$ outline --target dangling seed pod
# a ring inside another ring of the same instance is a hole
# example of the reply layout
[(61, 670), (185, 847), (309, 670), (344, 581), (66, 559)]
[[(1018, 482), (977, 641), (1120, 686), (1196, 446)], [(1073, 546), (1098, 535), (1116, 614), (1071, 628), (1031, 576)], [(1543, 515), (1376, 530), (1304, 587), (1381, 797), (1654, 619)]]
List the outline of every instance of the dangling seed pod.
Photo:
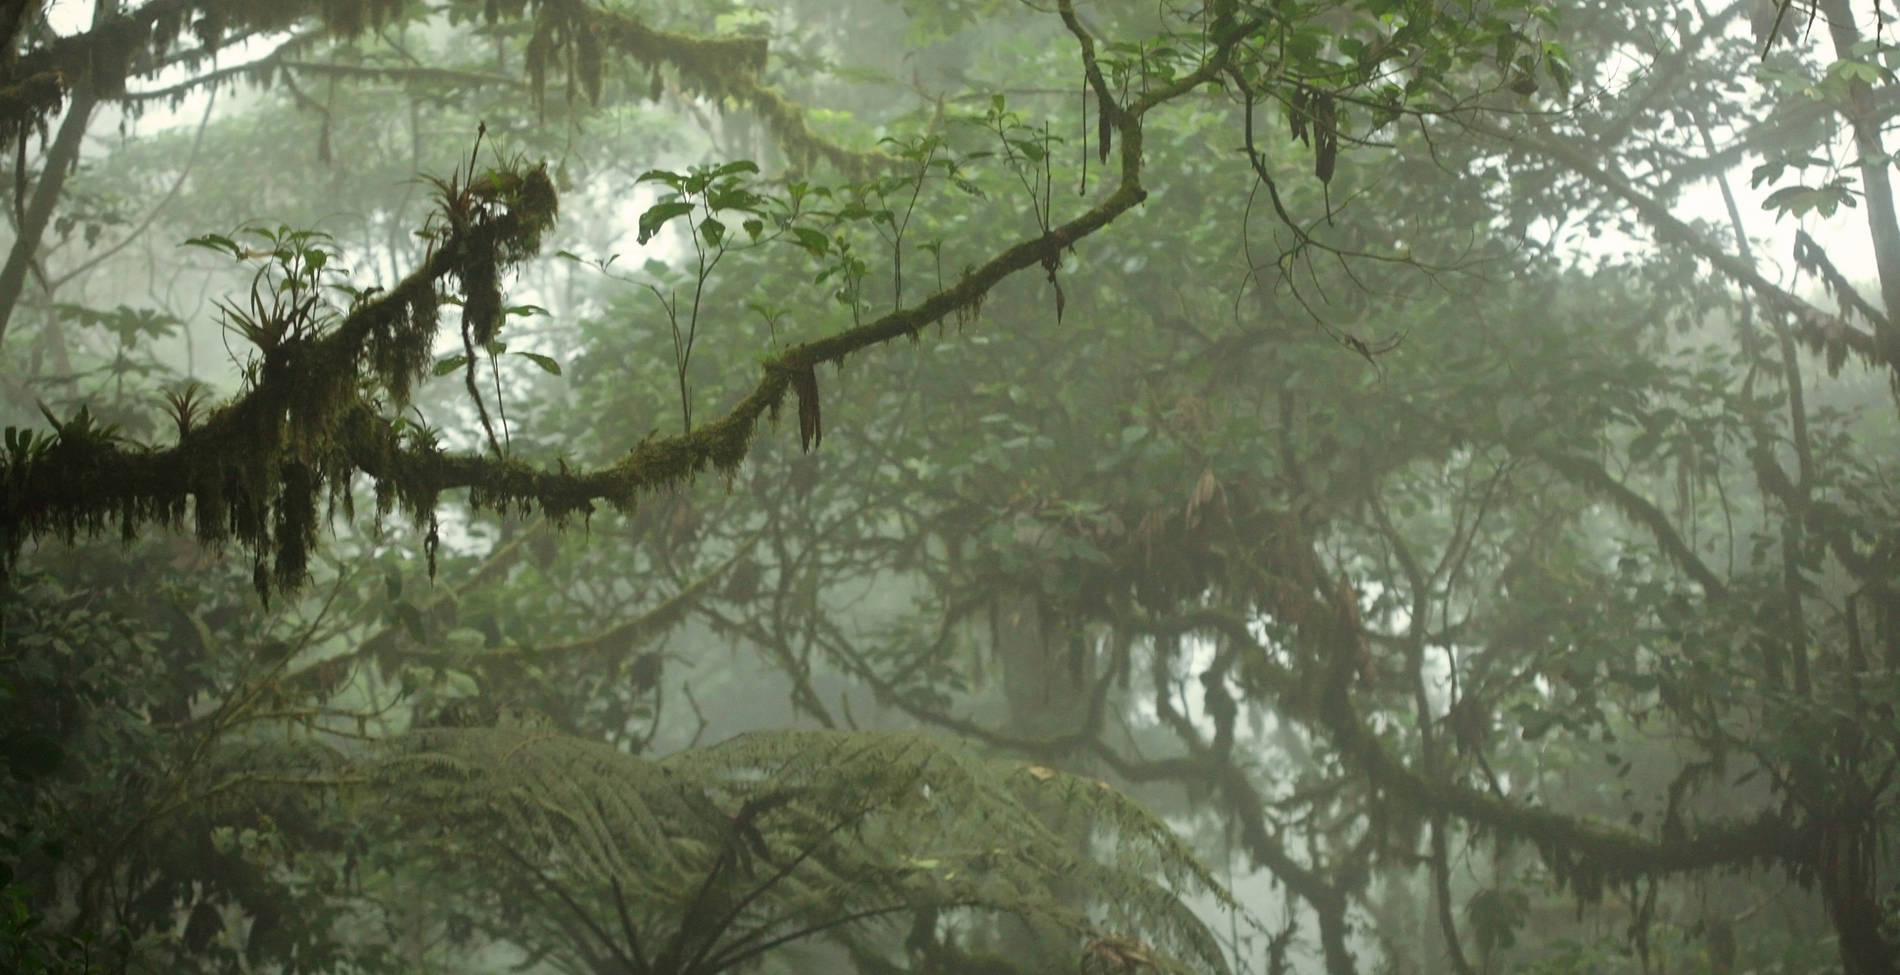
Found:
[(1318, 92), (1312, 98), (1315, 163), (1315, 175), (1323, 183), (1329, 183), (1334, 173), (1338, 149), (1337, 119), (1334, 100), (1330, 93)]

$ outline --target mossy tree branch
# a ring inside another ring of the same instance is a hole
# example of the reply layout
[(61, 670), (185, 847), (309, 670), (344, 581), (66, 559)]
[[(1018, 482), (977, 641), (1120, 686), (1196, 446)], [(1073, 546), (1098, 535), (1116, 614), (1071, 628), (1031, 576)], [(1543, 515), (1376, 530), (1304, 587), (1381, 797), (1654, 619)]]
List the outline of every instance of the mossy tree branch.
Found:
[(50, 534), (68, 539), (116, 524), (127, 539), (148, 523), (180, 525), (190, 509), (198, 536), (210, 544), (235, 539), (252, 554), (259, 595), (301, 586), (318, 531), (317, 498), (348, 510), (350, 480), (359, 471), (375, 480), (378, 514), (399, 509), (421, 524), (429, 522), (441, 491), (467, 487), (471, 506), (506, 511), (541, 510), (557, 522), (601, 502), (631, 511), (642, 493), (677, 487), (709, 468), (728, 475), (742, 463), (763, 417), (776, 417), (789, 389), (798, 392), (802, 422), (818, 418), (817, 369), (952, 317), (974, 318), (989, 290), (1019, 270), (1060, 264), (1060, 254), (1144, 202), (1142, 119), (1147, 112), (1218, 77), (1242, 31), (1211, 47), (1201, 66), (1123, 106), (1114, 121), (1121, 137), (1119, 182), (1110, 194), (1072, 219), (1010, 246), (910, 307), (782, 352), (764, 362), (756, 386), (724, 415), (685, 434), (643, 441), (618, 462), (590, 471), (547, 470), (503, 457), (452, 453), (405, 436), (385, 414), (388, 406), (402, 404), (427, 367), (443, 287), (452, 276), (465, 296), (464, 316), (500, 307), (497, 283), (501, 270), (533, 254), (557, 210), (552, 185), (543, 169), (511, 174), (506, 198), (478, 198), (453, 183), (443, 184), (442, 234), (423, 265), (390, 289), (321, 328), (291, 329), (261, 345), (264, 355), (248, 391), (195, 425), (182, 418), (178, 443), (161, 449), (128, 444), (83, 422), (66, 423), (50, 438), (23, 443), (0, 464), (0, 540), (8, 566), (26, 541)]
[[(351, 475), (365, 469), (363, 445), (389, 446), (368, 431), (393, 429), (378, 419), (367, 394), (400, 406), (427, 368), (445, 279), (456, 276), (467, 294), (533, 252), (557, 211), (554, 190), (544, 169), (512, 174), (507, 200), (445, 192), (443, 215), (447, 225), (424, 264), (385, 293), (362, 302), (332, 323), (313, 316), (311, 304), (267, 302), (254, 293), (252, 310), (261, 357), (245, 392), (200, 421), (180, 410), (178, 442), (163, 450), (126, 443), (108, 429), (95, 428), (83, 411), (45, 437), (13, 430), (0, 471), (0, 541), (8, 564), (26, 541), (51, 533), (69, 540), (81, 532), (97, 533), (115, 522), (128, 539), (146, 523), (181, 524), (189, 506), (199, 539), (212, 543), (236, 540), (255, 556), (254, 578), (261, 595), (302, 584), (318, 528), (317, 497), (347, 507)], [(399, 480), (379, 479), (377, 501), (382, 512), (398, 506), (421, 521), (433, 510), (435, 497)]]
[[(1455, 816), (1469, 827), (1535, 846), (1556, 879), (1587, 899), (1597, 898), (1609, 884), (1629, 879), (1716, 868), (1800, 862), (1806, 849), (1802, 832), (1771, 811), (1747, 819), (1704, 823), (1682, 835), (1654, 839), (1610, 824), (1515, 802), (1451, 781), (1426, 775), (1406, 764), (1366, 722), (1352, 702), (1351, 686), (1366, 648), (1350, 586), (1328, 591), (1283, 591), (1278, 616), (1300, 619), (1299, 638), (1321, 669), (1318, 695), (1297, 695), (1288, 715), (1329, 734), (1350, 765), (1388, 798), (1425, 814)], [(1310, 541), (1282, 548), (1301, 550), (1317, 569), (1318, 557)], [(1282, 688), (1279, 694), (1284, 701), (1293, 688)]]

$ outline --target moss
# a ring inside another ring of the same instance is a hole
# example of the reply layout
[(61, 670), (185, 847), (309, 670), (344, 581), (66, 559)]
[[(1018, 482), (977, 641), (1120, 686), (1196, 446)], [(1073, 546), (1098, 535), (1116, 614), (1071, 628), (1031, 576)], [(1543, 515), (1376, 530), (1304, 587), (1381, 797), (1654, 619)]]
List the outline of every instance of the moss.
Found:
[(704, 37), (652, 28), (632, 14), (568, 0), (544, 3), (538, 12), (535, 31), (525, 53), (530, 84), (538, 103), (544, 97), (549, 71), (558, 66), (567, 72), (570, 99), (576, 82), (592, 102), (600, 98), (605, 50), (648, 70), (654, 98), (662, 87), (660, 69), (667, 69), (685, 93), (733, 103), (757, 113), (787, 156), (806, 169), (821, 159), (849, 178), (861, 178), (889, 168), (896, 161), (885, 153), (852, 149), (823, 138), (809, 128), (802, 108), (763, 82), (770, 47), (765, 39), (754, 37)]
[[(630, 511), (644, 492), (676, 488), (709, 468), (730, 478), (742, 464), (762, 416), (775, 416), (796, 380), (801, 391), (801, 426), (817, 432), (816, 368), (949, 318), (972, 319), (989, 289), (1019, 270), (1051, 264), (1061, 252), (1141, 204), (1139, 111), (1123, 125), (1122, 181), (1114, 193), (1074, 219), (1009, 247), (912, 307), (788, 350), (764, 363), (757, 386), (727, 414), (684, 435), (644, 441), (614, 465), (584, 472), (538, 470), (503, 457), (445, 454), (426, 431), (398, 427), (389, 419), (425, 372), (446, 284), (461, 285), (467, 348), (498, 334), (506, 321), (499, 283), (508, 266), (533, 256), (558, 213), (557, 191), (545, 167), (512, 162), (477, 175), (473, 168), (438, 181), (437, 211), (424, 228), (433, 245), (422, 266), (385, 293), (361, 297), (346, 311), (329, 310), (288, 287), (252, 293), (249, 307), (223, 306), (262, 352), (246, 389), (231, 402), (181, 427), (177, 443), (161, 450), (125, 444), (74, 419), (46, 439), (12, 437), (0, 471), (0, 541), (8, 569), (25, 541), (51, 533), (70, 539), (115, 523), (128, 538), (146, 523), (176, 524), (192, 509), (198, 538), (211, 545), (235, 541), (253, 556), (254, 579), (261, 597), (302, 584), (316, 540), (320, 499), (327, 517), (348, 504), (350, 481), (358, 471), (373, 479), (378, 519), (399, 511), (429, 531), (425, 549), (433, 565), (436, 505), (443, 491), (467, 487), (472, 506), (509, 512), (542, 511), (557, 522), (591, 513), (598, 499)], [(542, 7), (546, 15), (590, 16), (610, 45), (639, 51), (662, 38), (670, 47), (647, 52), (707, 84), (754, 85), (765, 55), (762, 41), (677, 41), (625, 19), (568, 2)]]
[[(258, 345), (260, 356), (241, 395), (194, 423), (181, 422), (178, 442), (164, 450), (130, 444), (93, 425), (83, 411), (56, 428), (53, 436), (10, 452), (0, 472), (5, 512), (0, 519), (8, 566), (27, 539), (49, 534), (68, 540), (115, 525), (128, 540), (146, 523), (178, 526), (191, 511), (198, 539), (213, 544), (234, 541), (251, 553), (260, 596), (302, 585), (323, 522), (348, 503), (350, 480), (359, 469), (377, 478), (378, 514), (400, 507), (419, 522), (430, 516), (438, 496), (441, 470), (410, 452), (364, 396), (400, 407), (428, 365), (430, 343), (439, 324), (439, 286), (447, 278), (474, 285), (493, 312), (483, 331), (491, 337), (500, 327), (499, 275), (507, 265), (531, 256), (558, 209), (553, 188), (544, 168), (506, 170), (491, 182), (487, 195), (463, 193), (443, 215), (453, 229), (421, 268), (386, 295), (358, 302), (345, 313), (327, 312), (286, 285), (259, 284), (246, 308), (226, 307)], [(507, 466), (494, 473), (501, 503), (546, 499), (551, 510), (585, 506), (574, 489), (554, 490)]]

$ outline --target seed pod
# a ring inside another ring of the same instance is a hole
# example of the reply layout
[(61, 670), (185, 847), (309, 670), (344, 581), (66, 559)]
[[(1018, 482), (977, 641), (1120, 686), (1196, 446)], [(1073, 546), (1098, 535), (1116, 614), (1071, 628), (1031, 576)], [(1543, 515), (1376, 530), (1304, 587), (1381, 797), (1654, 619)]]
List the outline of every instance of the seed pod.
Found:
[(1313, 97), (1313, 118), (1315, 165), (1315, 175), (1323, 183), (1329, 183), (1334, 173), (1338, 149), (1338, 137), (1335, 104), (1330, 93), (1318, 92)]
[(814, 366), (807, 365), (795, 372), (792, 377), (792, 386), (797, 398), (802, 449), (807, 452), (822, 442), (822, 426), (818, 387)]

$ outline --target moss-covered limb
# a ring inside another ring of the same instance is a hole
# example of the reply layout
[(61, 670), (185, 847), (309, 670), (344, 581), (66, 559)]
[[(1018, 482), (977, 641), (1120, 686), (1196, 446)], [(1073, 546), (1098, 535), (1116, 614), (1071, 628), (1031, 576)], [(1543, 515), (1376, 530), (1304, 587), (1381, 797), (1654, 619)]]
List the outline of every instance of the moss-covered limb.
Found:
[(1640, 495), (1612, 477), (1598, 463), (1581, 457), (1547, 451), (1540, 454), (1545, 463), (1589, 492), (1607, 499), (1619, 510), (1648, 529), (1666, 555), (1701, 586), (1710, 597), (1719, 597), (1726, 593), (1726, 585), (1694, 552), (1675, 530), (1667, 515)]
[(487, 72), (408, 65), (380, 65), (329, 63), (292, 59), (288, 56), (303, 46), (308, 38), (298, 38), (280, 46), (270, 54), (252, 61), (206, 72), (167, 87), (128, 93), (125, 100), (129, 102), (159, 102), (177, 99), (195, 90), (240, 79), (254, 80), (271, 78), (279, 71), (358, 80), (428, 84), (457, 89), (488, 87), (519, 90), (526, 84), (518, 77)]
[[(1300, 673), (1278, 664), (1247, 628), (1224, 614), (1200, 611), (1148, 624), (1148, 632), (1177, 633), (1193, 630), (1215, 633), (1250, 650), (1240, 661), (1241, 678), (1276, 702), (1282, 715), (1330, 736), (1349, 765), (1388, 799), (1422, 814), (1454, 816), (1472, 828), (1534, 844), (1559, 881), (1592, 898), (1608, 883), (1627, 878), (1719, 868), (1797, 862), (1804, 856), (1805, 834), (1770, 811), (1746, 820), (1705, 823), (1683, 835), (1654, 839), (1615, 825), (1516, 803), (1459, 784), (1430, 777), (1403, 762), (1355, 710), (1349, 693), (1366, 651), (1354, 611), (1335, 603), (1352, 597), (1344, 589), (1327, 595), (1289, 584), (1271, 594), (1273, 617), (1298, 621), (1299, 643), (1308, 649)], [(1303, 577), (1317, 565), (1309, 547), (1303, 556), (1295, 545), (1278, 545), (1279, 557)]]
[[(125, 13), (110, 12), (104, 4), (89, 30), (51, 40), (24, 54), (0, 72), (0, 143), (21, 136), (33, 126), (42, 124), (64, 104), (68, 114), (41, 170), (32, 206), (24, 212), (9, 259), (0, 270), (0, 341), (3, 337), (59, 195), (78, 155), (80, 143), (97, 103), (127, 100), (127, 79), (152, 76), (181, 59), (195, 70), (200, 59), (214, 52), (226, 36), (288, 29), (305, 20), (321, 18), (329, 31), (346, 36), (402, 13), (403, 0), (326, 0), (322, 3), (300, 2), (256, 3), (245, 0), (153, 0)], [(202, 47), (185, 58), (167, 59), (167, 50), (187, 29), (196, 35)], [(215, 72), (185, 85), (219, 84), (229, 77)]]
[(364, 363), (398, 402), (426, 368), (440, 280), (521, 256), (552, 218), (552, 189), (545, 187), (546, 206), (511, 209), (449, 235), (421, 268), (320, 335), (283, 335), (264, 355), (255, 387), (182, 434), (176, 446), (156, 451), (99, 439), (65, 442), (58, 454), (0, 471), (0, 531), (9, 559), (30, 536), (95, 533), (116, 520), (128, 535), (148, 521), (177, 525), (194, 499), (198, 535), (209, 543), (234, 538), (257, 556), (259, 591), (297, 586), (315, 533), (317, 496), (327, 491), (334, 502), (355, 469), (377, 478), (379, 507), (425, 517), (442, 490), (467, 486), (477, 507), (539, 509), (557, 519), (590, 509), (596, 499), (630, 510), (641, 492), (679, 486), (708, 467), (728, 473), (741, 464), (761, 417), (776, 412), (794, 378), (975, 307), (989, 290), (1012, 273), (1058, 260), (1059, 253), (1140, 203), (1146, 195), (1139, 185), (1139, 127), (1126, 126), (1123, 182), (1108, 199), (1043, 235), (1018, 243), (917, 305), (823, 339), (792, 348), (766, 363), (758, 386), (725, 415), (684, 435), (645, 441), (616, 464), (591, 472), (544, 471), (513, 460), (452, 454), (407, 444), (357, 397), (358, 368)]
[[(809, 374), (818, 366), (902, 337), (917, 335), (925, 327), (955, 315), (971, 313), (993, 287), (1012, 274), (1044, 264), (1081, 239), (1098, 231), (1145, 199), (1137, 169), (1125, 170), (1122, 185), (1103, 202), (1043, 235), (1018, 242), (951, 285), (915, 305), (821, 339), (793, 347), (764, 363), (758, 384), (726, 414), (687, 433), (643, 441), (618, 463), (589, 472), (544, 471), (519, 462), (422, 448), (403, 448), (392, 431), (366, 432), (354, 448), (356, 465), (371, 476), (394, 481), (394, 489), (404, 496), (428, 497), (453, 488), (471, 488), (471, 502), (484, 507), (534, 507), (557, 517), (588, 510), (594, 501), (603, 501), (625, 511), (645, 492), (676, 487), (709, 468), (727, 473), (742, 463), (761, 418), (776, 414), (796, 376)], [(1139, 128), (1132, 139), (1132, 162), (1139, 167)]]
[(188, 30), (196, 35), (206, 55), (216, 50), (227, 37), (250, 33), (283, 31), (319, 19), (330, 32), (347, 37), (402, 15), (404, 0), (290, 0), (263, 4), (249, 0), (149, 0), (121, 13), (107, 15), (84, 31), (56, 38), (24, 54), (17, 63), (15, 78), (55, 71), (69, 85), (90, 79), (107, 99), (123, 96), (128, 78), (146, 75), (164, 66), (169, 48)]
[(0, 143), (10, 143), (18, 137), (21, 129), (36, 119), (47, 117), (57, 112), (61, 106), (66, 92), (66, 81), (59, 72), (48, 70), (18, 78), (0, 85)]
[(1076, 38), (1087, 82), (1097, 97), (1102, 120), (1112, 125), (1119, 109), (1119, 101), (1100, 68), (1096, 55), (1093, 37), (1082, 25), (1074, 9), (1072, 0), (1058, 0), (1057, 7), (1058, 15), (1066, 28)]
[[(891, 167), (897, 160), (877, 150), (857, 151), (817, 135), (807, 124), (803, 107), (761, 81), (769, 50), (766, 39), (749, 37), (711, 38), (655, 29), (625, 11), (574, 3), (570, 9), (550, 4), (543, 16), (566, 16), (579, 26), (574, 43), (590, 33), (613, 50), (652, 70), (671, 68), (685, 92), (717, 99), (729, 99), (754, 111), (791, 159), (806, 167), (821, 159), (849, 178), (862, 178)], [(576, 58), (576, 69), (595, 73), (581, 80), (590, 92), (599, 90), (599, 58), (583, 56)]]
[[(1453, 782), (1439, 780), (1415, 770), (1399, 758), (1355, 710), (1350, 691), (1369, 653), (1352, 588), (1344, 585), (1329, 587), (1282, 586), (1270, 611), (1278, 618), (1298, 621), (1299, 643), (1309, 648), (1304, 666), (1318, 670), (1300, 677), (1317, 685), (1314, 693), (1287, 686), (1274, 692), (1287, 706), (1286, 715), (1330, 735), (1348, 764), (1390, 799), (1423, 814), (1455, 816), (1471, 827), (1535, 845), (1557, 879), (1586, 897), (1596, 897), (1607, 883), (1622, 879), (1716, 868), (1798, 862), (1805, 842), (1800, 831), (1770, 811), (1746, 820), (1705, 823), (1684, 835), (1654, 839), (1612, 824), (1523, 805)], [(1276, 545), (1278, 556), (1298, 578), (1311, 579), (1323, 571), (1310, 538)], [(1227, 629), (1230, 640), (1243, 635)]]
[[(0, 134), (31, 124), (55, 111), (68, 87), (90, 77), (105, 100), (127, 98), (126, 80), (151, 74), (167, 62), (167, 50), (188, 30), (196, 34), (206, 55), (231, 36), (286, 30), (318, 20), (332, 34), (346, 37), (403, 15), (403, 0), (337, 0), (258, 3), (247, 0), (152, 0), (124, 13), (107, 17), (86, 31), (53, 40), (22, 56), (0, 90)], [(599, 91), (603, 46), (652, 69), (668, 68), (688, 93), (737, 102), (755, 111), (793, 158), (806, 163), (822, 159), (849, 176), (860, 177), (887, 167), (893, 161), (882, 152), (850, 150), (812, 132), (799, 105), (761, 82), (768, 49), (766, 39), (747, 37), (712, 38), (652, 28), (630, 13), (571, 0), (549, 0), (537, 9), (535, 38), (527, 51), (530, 80), (539, 95), (552, 58), (559, 54), (591, 94)], [(141, 100), (174, 96), (190, 89), (254, 75), (261, 65), (251, 64), (212, 72), (158, 92), (130, 96)], [(426, 69), (401, 75), (456, 82), (501, 83), (500, 77)], [(363, 67), (353, 69), (367, 76), (396, 77), (392, 70)], [(345, 72), (341, 66), (302, 65), (299, 70)], [(509, 16), (519, 16), (519, 5), (510, 5)]]
[[(166, 449), (129, 445), (75, 416), (35, 450), (16, 450), (0, 463), (0, 541), (7, 566), (26, 540), (50, 533), (68, 539), (116, 522), (128, 539), (146, 522), (177, 525), (191, 509), (199, 538), (212, 543), (235, 539), (253, 554), (260, 594), (301, 584), (319, 524), (318, 501), (346, 501), (350, 477), (360, 466), (362, 387), (366, 378), (399, 404), (426, 369), (437, 324), (438, 289), (444, 277), (479, 278), (531, 252), (554, 215), (553, 188), (539, 169), (521, 176), (505, 207), (472, 198), (445, 200), (451, 227), (422, 266), (390, 290), (330, 323), (311, 317), (310, 309), (254, 294), (249, 327), (261, 353), (250, 389), (202, 419), (182, 419), (178, 442)], [(412, 515), (423, 516), (433, 505), (433, 496), (408, 491), (399, 496)]]
[(192, 501), (199, 537), (211, 543), (234, 538), (253, 554), (259, 594), (299, 586), (316, 536), (318, 497), (347, 505), (349, 477), (358, 470), (375, 478), (379, 513), (399, 508), (419, 521), (427, 519), (442, 490), (469, 488), (471, 505), (505, 510), (541, 510), (557, 521), (602, 501), (627, 511), (643, 492), (680, 486), (709, 467), (728, 474), (743, 461), (761, 418), (776, 414), (790, 388), (799, 393), (801, 425), (816, 440), (819, 405), (816, 369), (955, 315), (973, 315), (990, 289), (1019, 270), (1059, 267), (1061, 253), (1143, 202), (1141, 118), (1145, 112), (1218, 76), (1232, 42), (1213, 50), (1204, 65), (1123, 109), (1116, 121), (1122, 138), (1120, 183), (1105, 200), (1034, 238), (1020, 241), (914, 306), (783, 352), (765, 363), (756, 387), (723, 416), (681, 435), (644, 441), (617, 463), (590, 472), (547, 471), (505, 458), (448, 454), (429, 444), (409, 443), (360, 398), (360, 383), (369, 377), (400, 404), (427, 367), (441, 280), (454, 274), (468, 294), (464, 319), (499, 298), (486, 292), (501, 267), (532, 254), (556, 210), (554, 190), (543, 169), (510, 175), (496, 198), (473, 195), (474, 188), (442, 183), (445, 232), (424, 265), (387, 292), (363, 303), (333, 325), (271, 322), (258, 338), (263, 355), (252, 389), (182, 432), (178, 444), (163, 450), (130, 447), (96, 435), (82, 444), (62, 435), (60, 456), (0, 464), (0, 538), (8, 564), (26, 539), (54, 532), (66, 538), (117, 521), (128, 537), (146, 522), (179, 523)]
[(403, 448), (386, 432), (373, 444), (359, 442), (357, 464), (368, 474), (391, 482), (386, 490), (405, 497), (430, 498), (447, 489), (469, 487), (473, 503), (503, 507), (535, 506), (557, 517), (588, 509), (596, 499), (624, 510), (633, 507), (641, 493), (678, 486), (710, 467), (726, 474), (742, 463), (761, 418), (776, 415), (795, 379), (814, 376), (816, 367), (901, 337), (914, 336), (927, 326), (958, 314), (971, 315), (992, 288), (1014, 273), (1058, 261), (1062, 251), (1103, 228), (1147, 198), (1141, 184), (1144, 113), (1219, 76), (1235, 40), (1216, 47), (1203, 67), (1143, 96), (1116, 119), (1122, 137), (1119, 184), (1107, 198), (1071, 220), (1014, 245), (917, 304), (839, 333), (791, 348), (764, 363), (757, 386), (724, 415), (683, 434), (646, 440), (613, 466), (582, 473), (541, 471), (513, 461), (469, 455), (453, 455), (430, 448)]
[(1327, 725), (1351, 763), (1387, 795), (1420, 809), (1456, 816), (1472, 826), (1535, 845), (1557, 878), (1588, 898), (1598, 895), (1608, 883), (1632, 878), (1719, 868), (1784, 864), (1801, 860), (1806, 844), (1801, 832), (1770, 811), (1749, 819), (1704, 823), (1681, 837), (1655, 840), (1610, 824), (1509, 802), (1464, 786), (1430, 780), (1404, 765), (1349, 708), (1333, 708)]
[(1318, 708), (1318, 724), (1335, 741), (1347, 763), (1387, 797), (1420, 812), (1454, 816), (1472, 828), (1535, 845), (1558, 882), (1593, 900), (1609, 884), (1628, 879), (1711, 869), (1799, 863), (1806, 845), (1802, 832), (1771, 811), (1749, 819), (1703, 823), (1682, 835), (1654, 839), (1612, 824), (1515, 803), (1457, 783), (1436, 780), (1411, 768), (1366, 724), (1351, 703), (1350, 689), (1363, 637), (1341, 612), (1319, 617), (1315, 626), (1302, 627), (1302, 636), (1327, 650), (1326, 672)]

